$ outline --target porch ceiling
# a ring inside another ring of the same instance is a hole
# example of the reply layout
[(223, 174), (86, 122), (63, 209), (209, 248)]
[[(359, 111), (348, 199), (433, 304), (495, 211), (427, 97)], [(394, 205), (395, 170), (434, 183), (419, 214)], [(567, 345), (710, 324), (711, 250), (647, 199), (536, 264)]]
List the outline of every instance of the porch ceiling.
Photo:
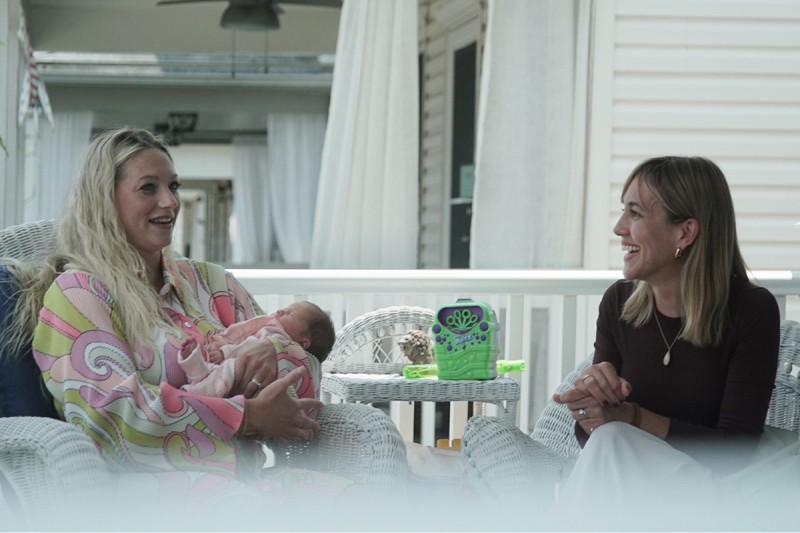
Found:
[(153, 128), (157, 122), (166, 122), (168, 112), (198, 112), (196, 134), (184, 136), (184, 142), (227, 142), (233, 134), (263, 131), (269, 110), (327, 109), (339, 21), (340, 9), (282, 4), (281, 29), (268, 32), (235, 31), (219, 27), (219, 19), (227, 3), (223, 1), (161, 6), (154, 0), (22, 0), (29, 34), (54, 110), (91, 110), (95, 112), (95, 129), (101, 129), (125, 124)]

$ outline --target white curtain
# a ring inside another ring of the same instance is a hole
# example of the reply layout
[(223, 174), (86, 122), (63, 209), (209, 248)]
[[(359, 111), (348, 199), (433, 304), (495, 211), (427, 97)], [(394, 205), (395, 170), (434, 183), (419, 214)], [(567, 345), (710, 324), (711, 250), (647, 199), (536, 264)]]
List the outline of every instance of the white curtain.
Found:
[(591, 1), (576, 0), (490, 0), (480, 100), (476, 160), (476, 176), (471, 233), (471, 266), (475, 268), (559, 268), (581, 266), (588, 59)]
[(52, 126), (48, 121), (40, 120), (35, 130), (37, 135), (33, 154), (33, 168), (26, 171), (25, 220), (30, 221), (61, 217), (73, 182), (77, 174), (91, 138), (92, 112), (55, 112)]
[(271, 261), (273, 227), (271, 222), (270, 193), (267, 175), (267, 150), (266, 139), (262, 136), (234, 136), (233, 141), (233, 207), (234, 217), (231, 224), (232, 252), (233, 262), (239, 264), (257, 264)]
[[(564, 268), (581, 266), (582, 242), (587, 89), (592, 0), (490, 0), (480, 98), (476, 152), (476, 179), (473, 206), (470, 259), (472, 268)], [(537, 299), (528, 324), (532, 346), (528, 373), (530, 396), (527, 411), (528, 428), (533, 426), (550, 395), (547, 384), (549, 354), (547, 340), (553, 332), (550, 322), (552, 303), (548, 298)]]
[(283, 261), (290, 264), (308, 264), (309, 260), (321, 161), (325, 135), (326, 118), (325, 114), (300, 113), (268, 114), (267, 123), (269, 154), (267, 165), (271, 196), (272, 220), (275, 230), (275, 236)]
[(311, 268), (417, 268), (418, 204), (418, 113), (417, 0), (345, 0), (341, 13), (331, 98), (317, 201), (310, 264)]

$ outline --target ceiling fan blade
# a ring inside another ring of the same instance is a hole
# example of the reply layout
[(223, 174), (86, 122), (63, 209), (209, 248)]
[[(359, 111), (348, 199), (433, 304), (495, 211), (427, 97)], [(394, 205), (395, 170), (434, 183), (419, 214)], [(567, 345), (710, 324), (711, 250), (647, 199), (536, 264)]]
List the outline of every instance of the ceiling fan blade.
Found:
[(208, 2), (212, 2), (227, 1), (225, 0), (158, 0), (157, 5), (183, 4), (190, 3)]
[(276, 3), (287, 4), (304, 5), (311, 6), (328, 7), (341, 8), (344, 0), (275, 0)]

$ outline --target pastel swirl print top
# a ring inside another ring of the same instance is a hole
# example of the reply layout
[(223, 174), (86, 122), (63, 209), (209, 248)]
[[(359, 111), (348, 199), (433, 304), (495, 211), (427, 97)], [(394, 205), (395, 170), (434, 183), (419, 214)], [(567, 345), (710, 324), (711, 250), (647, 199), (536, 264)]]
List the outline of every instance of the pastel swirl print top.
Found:
[(141, 345), (131, 346), (124, 337), (119, 311), (124, 302), (115, 301), (103, 283), (86, 272), (70, 271), (61, 274), (47, 291), (33, 343), (34, 353), (48, 389), (54, 396), (57, 409), (65, 420), (81, 427), (94, 441), (108, 462), (121, 470), (153, 473), (178, 470), (213, 472), (232, 477), (246, 465), (256, 465), (264, 458), (257, 443), (233, 438), (243, 422), (244, 399), (241, 395), (228, 398), (215, 398), (181, 390), (187, 378), (177, 361), (182, 340), (191, 335), (201, 346), (209, 334), (263, 313), (244, 288), (220, 266), (183, 259), (178, 261), (178, 271), (173, 273), (164, 266), (165, 285), (160, 294), (163, 308), (175, 326), (174, 330), (166, 327), (155, 332), (152, 348)]

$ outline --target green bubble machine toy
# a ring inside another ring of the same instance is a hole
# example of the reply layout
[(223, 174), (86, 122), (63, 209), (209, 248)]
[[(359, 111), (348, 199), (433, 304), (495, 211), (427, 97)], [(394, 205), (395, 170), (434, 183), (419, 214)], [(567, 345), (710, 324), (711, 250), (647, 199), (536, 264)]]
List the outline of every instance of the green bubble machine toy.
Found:
[(432, 328), (434, 336), (434, 352), (440, 380), (485, 380), (497, 378), (497, 360), (500, 352), (499, 327), (494, 310), (489, 305), (466, 298), (459, 298), (455, 303), (441, 307), (437, 312)]

